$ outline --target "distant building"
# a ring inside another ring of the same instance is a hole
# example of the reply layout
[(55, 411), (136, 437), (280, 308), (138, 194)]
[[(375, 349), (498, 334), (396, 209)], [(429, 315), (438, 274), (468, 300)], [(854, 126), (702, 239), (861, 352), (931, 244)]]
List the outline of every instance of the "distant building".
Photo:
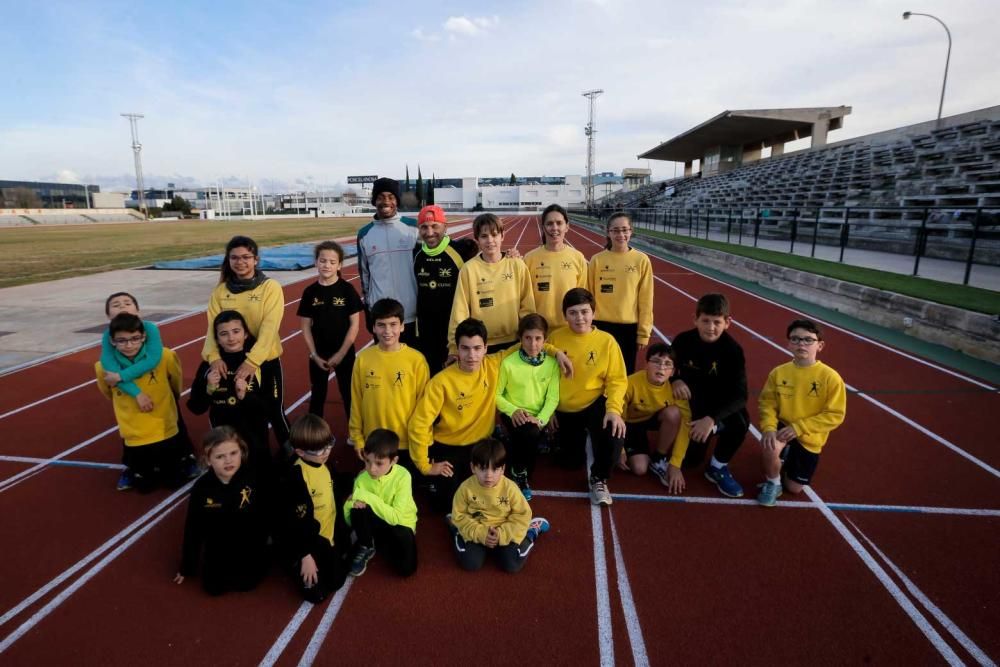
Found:
[(89, 200), (91, 195), (100, 192), (100, 187), (96, 185), (0, 180), (0, 208), (87, 208), (91, 205)]
[[(434, 202), (446, 210), (468, 211), (480, 206), (483, 210), (500, 211), (540, 211), (549, 204), (556, 203), (568, 208), (580, 208), (586, 203), (585, 187), (579, 175), (561, 177), (539, 177), (515, 178), (515, 185), (510, 185), (510, 178), (488, 178), (468, 177), (460, 179), (435, 179)], [(620, 189), (620, 183), (615, 189)]]

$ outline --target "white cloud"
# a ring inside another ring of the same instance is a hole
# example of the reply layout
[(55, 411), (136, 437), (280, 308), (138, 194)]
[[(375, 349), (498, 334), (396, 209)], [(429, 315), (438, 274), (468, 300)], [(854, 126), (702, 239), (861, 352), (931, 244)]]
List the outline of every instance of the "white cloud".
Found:
[(453, 16), (448, 18), (443, 25), (444, 30), (455, 35), (459, 35), (472, 36), (488, 30), (495, 26), (499, 23), (499, 17), (495, 15), (491, 17), (479, 17)]
[(419, 41), (426, 42), (436, 42), (440, 40), (440, 36), (435, 33), (425, 33), (422, 28), (418, 27), (411, 31), (411, 36), (412, 36)]

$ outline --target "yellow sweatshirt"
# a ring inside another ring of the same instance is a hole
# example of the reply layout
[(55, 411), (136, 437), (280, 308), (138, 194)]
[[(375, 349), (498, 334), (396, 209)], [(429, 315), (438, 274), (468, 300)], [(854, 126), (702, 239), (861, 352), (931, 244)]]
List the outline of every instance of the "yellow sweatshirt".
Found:
[(808, 451), (819, 454), (827, 440), (829, 433), (844, 421), (846, 409), (846, 393), (845, 384), (837, 372), (822, 362), (818, 361), (809, 367), (798, 367), (792, 362), (783, 363), (771, 371), (759, 398), (760, 428), (762, 432), (776, 431), (779, 421), (791, 426), (796, 432), (798, 440)]
[(428, 365), (420, 352), (402, 344), (400, 350), (393, 352), (382, 351), (378, 346), (371, 346), (358, 353), (354, 366), (351, 383), (351, 413), (349, 421), (349, 434), (357, 450), (362, 450), (366, 437), (376, 428), (384, 428), (394, 431), (400, 438), (400, 449), (408, 449), (408, 424), (429, 377)]
[(650, 383), (644, 369), (628, 376), (628, 386), (625, 396), (625, 407), (623, 418), (627, 423), (641, 423), (656, 415), (664, 407), (673, 405), (677, 406), (681, 414), (681, 423), (671, 451), (670, 464), (680, 469), (690, 441), (690, 429), (691, 413), (688, 401), (675, 398), (669, 381), (660, 386)]
[(588, 286), (588, 269), (586, 260), (580, 251), (570, 246), (566, 246), (558, 252), (550, 251), (543, 246), (529, 251), (523, 259), (529, 271), (535, 304), (535, 311), (545, 317), (551, 329), (565, 325), (565, 319), (562, 310), (562, 299), (569, 289)]
[(470, 317), (481, 320), (485, 323), (488, 334), (488, 345), (515, 341), (518, 322), (521, 317), (535, 311), (535, 304), (528, 270), (523, 261), (504, 257), (495, 264), (486, 263), (481, 256), (477, 256), (464, 264), (459, 274), (449, 322), (448, 335), (449, 350), (454, 355), (457, 351), (454, 336), (457, 324)]
[(247, 355), (247, 360), (259, 368), (264, 362), (278, 358), (282, 352), (280, 328), (284, 312), (284, 297), (281, 285), (275, 279), (267, 279), (254, 289), (238, 294), (231, 293), (224, 282), (217, 285), (211, 294), (207, 310), (208, 328), (201, 358), (210, 363), (220, 358), (219, 352), (215, 339), (215, 333), (212, 325), (215, 317), (224, 310), (236, 310), (242, 314), (256, 342)]
[(603, 394), (607, 397), (606, 410), (622, 416), (624, 397), (627, 386), (627, 377), (623, 358), (619, 345), (610, 334), (594, 329), (585, 334), (574, 333), (568, 326), (558, 329), (550, 335), (549, 343), (569, 356), (574, 370), (572, 379), (561, 375), (559, 412), (580, 412)]
[(489, 527), (497, 527), (499, 532), (498, 545), (520, 544), (525, 538), (532, 516), (530, 507), (516, 483), (506, 477), (502, 477), (496, 486), (491, 488), (482, 486), (473, 474), (458, 487), (453, 499), (452, 520), (459, 532), (466, 541), (481, 544), (485, 543)]
[(153, 370), (134, 380), (139, 389), (152, 400), (154, 406), (152, 412), (141, 412), (135, 399), (117, 387), (112, 388), (104, 382), (104, 370), (99, 361), (95, 365), (98, 388), (112, 403), (121, 436), (126, 446), (133, 447), (159, 443), (178, 434), (178, 411), (176, 401), (182, 390), (182, 372), (179, 358), (170, 348), (164, 348), (160, 362)]
[(595, 299), (595, 319), (615, 323), (638, 323), (637, 344), (647, 345), (651, 336), (653, 321), (653, 299), (654, 293), (652, 268), (648, 255), (631, 248), (627, 252), (621, 253), (605, 250), (594, 255), (589, 262), (589, 288)]

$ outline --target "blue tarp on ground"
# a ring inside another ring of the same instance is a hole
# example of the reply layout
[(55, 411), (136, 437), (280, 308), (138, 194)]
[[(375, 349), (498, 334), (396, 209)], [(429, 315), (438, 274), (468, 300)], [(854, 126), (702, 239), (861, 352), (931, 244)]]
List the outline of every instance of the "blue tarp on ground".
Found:
[[(259, 268), (264, 271), (287, 270), (301, 270), (314, 266), (313, 250), (316, 243), (299, 243), (261, 249)], [(206, 270), (218, 270), (223, 259), (223, 253), (204, 257), (156, 263), (153, 268), (159, 269)], [(356, 244), (341, 244), (345, 253), (345, 258), (356, 256)]]

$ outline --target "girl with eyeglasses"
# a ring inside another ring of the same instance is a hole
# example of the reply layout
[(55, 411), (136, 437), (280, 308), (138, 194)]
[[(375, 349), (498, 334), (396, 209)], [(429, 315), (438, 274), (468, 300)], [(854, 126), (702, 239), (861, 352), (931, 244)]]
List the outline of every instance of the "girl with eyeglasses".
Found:
[(632, 233), (631, 218), (625, 213), (620, 212), (609, 216), (606, 225), (607, 238), (606, 249), (594, 255), (589, 262), (589, 291), (593, 294), (596, 304), (595, 327), (612, 335), (620, 345), (628, 374), (634, 373), (637, 353), (644, 350), (650, 339), (653, 323), (653, 274), (649, 257), (629, 245)]
[[(208, 329), (201, 357), (221, 376), (233, 371), (237, 379), (247, 383), (259, 370), (262, 386), (269, 397), (268, 418), (279, 444), (283, 446), (288, 439), (289, 429), (283, 406), (283, 375), (280, 360), (282, 352), (280, 329), (285, 305), (282, 287), (278, 281), (268, 277), (259, 268), (259, 250), (256, 242), (247, 236), (234, 236), (227, 244), (220, 270), (220, 281), (211, 294), (207, 310)], [(248, 328), (248, 332), (256, 341), (243, 362), (236, 369), (230, 369), (221, 356), (214, 329), (216, 315), (225, 310), (235, 310), (243, 316)]]

